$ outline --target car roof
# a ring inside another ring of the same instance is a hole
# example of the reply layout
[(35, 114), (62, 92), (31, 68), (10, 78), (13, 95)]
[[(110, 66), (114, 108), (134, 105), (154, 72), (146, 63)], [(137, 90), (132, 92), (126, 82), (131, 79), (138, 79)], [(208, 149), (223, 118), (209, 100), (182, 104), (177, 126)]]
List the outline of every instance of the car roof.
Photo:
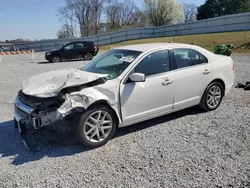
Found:
[(189, 48), (194, 49), (199, 46), (197, 46), (189, 44), (179, 43), (148, 43), (144, 44), (140, 44), (124, 46), (116, 48), (116, 49), (133, 50), (143, 52), (154, 49), (156, 49), (164, 47), (170, 48), (170, 49), (178, 47), (179, 48)]
[(93, 43), (93, 41), (72, 41), (74, 42), (69, 42), (72, 43)]

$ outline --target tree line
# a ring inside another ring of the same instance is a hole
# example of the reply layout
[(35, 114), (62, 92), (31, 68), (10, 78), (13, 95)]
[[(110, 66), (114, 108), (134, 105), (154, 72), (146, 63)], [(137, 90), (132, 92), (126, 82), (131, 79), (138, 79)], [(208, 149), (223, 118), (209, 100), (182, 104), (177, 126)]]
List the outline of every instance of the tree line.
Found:
[(175, 24), (198, 20), (206, 19), (230, 14), (246, 12), (250, 11), (250, 0), (208, 0), (202, 5), (198, 7), (193, 4), (182, 4), (177, 2), (177, 0), (144, 0), (143, 5), (139, 8), (134, 0), (66, 0), (66, 5), (58, 9), (58, 15), (63, 24), (62, 28), (57, 33), (58, 38), (68, 38), (83, 37), (108, 32), (117, 31), (121, 29), (151, 26), (161, 26), (171, 24)]

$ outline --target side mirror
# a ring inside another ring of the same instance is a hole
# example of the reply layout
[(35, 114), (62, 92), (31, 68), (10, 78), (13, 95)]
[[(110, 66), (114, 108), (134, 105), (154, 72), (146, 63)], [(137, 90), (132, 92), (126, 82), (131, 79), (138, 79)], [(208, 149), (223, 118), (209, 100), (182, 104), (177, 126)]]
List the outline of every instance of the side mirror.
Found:
[(131, 81), (136, 82), (145, 82), (146, 78), (145, 74), (141, 73), (134, 73), (129, 77)]

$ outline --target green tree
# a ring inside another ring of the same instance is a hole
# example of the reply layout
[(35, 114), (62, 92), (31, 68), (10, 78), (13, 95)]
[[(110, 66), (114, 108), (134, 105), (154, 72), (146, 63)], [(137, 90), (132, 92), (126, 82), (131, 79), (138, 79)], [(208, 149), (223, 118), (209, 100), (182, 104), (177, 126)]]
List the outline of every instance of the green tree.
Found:
[(250, 0), (207, 0), (203, 5), (199, 6), (197, 12), (198, 10), (197, 19), (199, 20), (211, 18), (221, 16), (232, 14), (234, 14), (248, 12), (250, 11)]

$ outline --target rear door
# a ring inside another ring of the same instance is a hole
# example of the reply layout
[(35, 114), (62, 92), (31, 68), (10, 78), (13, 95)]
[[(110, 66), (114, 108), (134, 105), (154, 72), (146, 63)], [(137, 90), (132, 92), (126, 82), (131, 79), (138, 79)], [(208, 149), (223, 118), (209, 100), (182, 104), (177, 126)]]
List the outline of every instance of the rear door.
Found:
[(210, 63), (206, 57), (200, 53), (192, 49), (177, 48), (172, 50), (171, 51), (171, 56), (173, 60), (175, 69), (176, 70), (172, 71), (170, 76), (173, 81), (175, 89), (174, 108), (178, 109), (179, 108), (183, 108), (199, 104), (202, 96), (205, 89), (212, 80), (212, 67)]
[(74, 49), (72, 53), (72, 57), (75, 58), (79, 58), (81, 54), (82, 55), (83, 54), (85, 47), (84, 48), (84, 43), (75, 43), (75, 45)]

